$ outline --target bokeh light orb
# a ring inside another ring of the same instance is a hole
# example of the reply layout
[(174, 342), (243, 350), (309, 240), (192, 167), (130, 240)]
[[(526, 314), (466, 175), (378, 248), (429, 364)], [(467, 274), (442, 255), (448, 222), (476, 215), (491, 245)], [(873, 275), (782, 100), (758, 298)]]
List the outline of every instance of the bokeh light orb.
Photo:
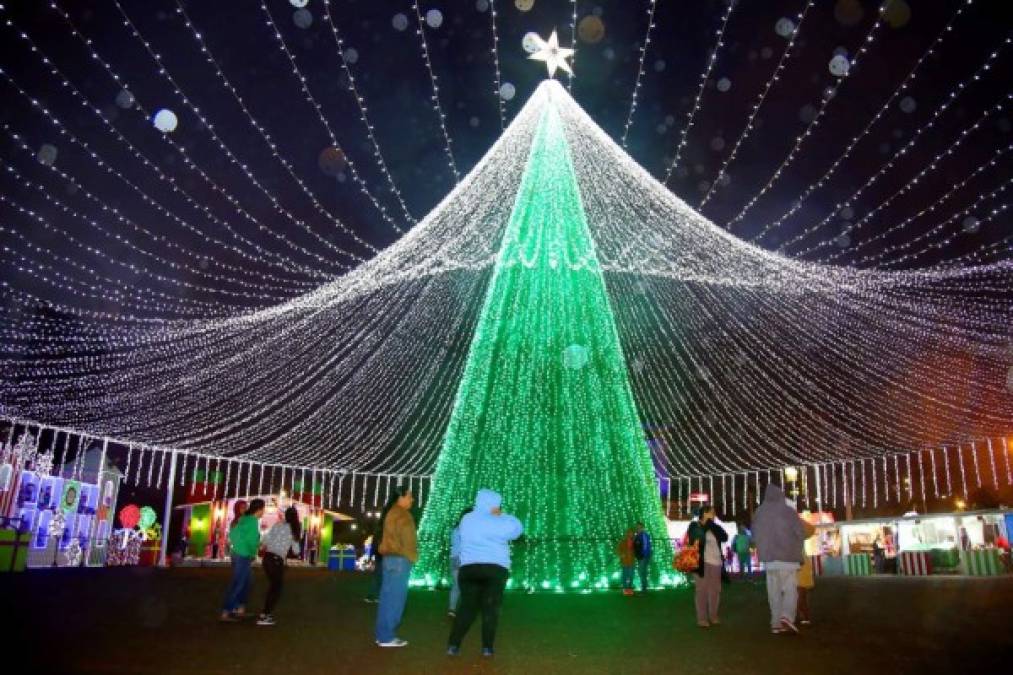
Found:
[(979, 219), (974, 216), (968, 216), (962, 221), (962, 226), (964, 233), (973, 234), (977, 233), (980, 229), (981, 224)]
[(346, 164), (346, 159), (344, 154), (340, 148), (330, 146), (321, 151), (318, 157), (318, 163), (319, 167), (324, 174), (334, 177), (337, 177), (344, 168)]
[(293, 23), (299, 28), (306, 29), (312, 26), (313, 20), (313, 14), (307, 9), (297, 9), (293, 14)]
[(476, 0), (476, 10), (481, 13), (488, 11), (489, 7), (489, 0)]
[(847, 75), (850, 69), (850, 62), (846, 55), (840, 54), (836, 54), (830, 61), (828, 66), (830, 73), (836, 77), (843, 77)]
[(790, 38), (796, 29), (796, 24), (790, 19), (786, 17), (781, 17), (775, 24), (775, 31), (781, 38)]
[(500, 97), (505, 101), (513, 99), (516, 94), (516, 89), (514, 85), (510, 82), (506, 82), (501, 85), (499, 92)]
[(589, 353), (586, 347), (578, 344), (572, 344), (565, 348), (563, 354), (563, 363), (564, 367), (570, 370), (578, 370), (586, 366), (589, 361)]
[(605, 32), (605, 27), (603, 21), (597, 16), (592, 14), (582, 18), (578, 24), (578, 36), (581, 41), (588, 44), (596, 44), (604, 38)]
[(540, 36), (535, 32), (532, 31), (525, 34), (522, 40), (522, 47), (526, 53), (535, 53), (538, 49)]
[(884, 11), (884, 18), (889, 26), (895, 29), (901, 28), (907, 25), (911, 18), (911, 6), (904, 0), (891, 0), (887, 5)]
[(153, 116), (152, 121), (155, 128), (164, 133), (171, 133), (178, 127), (178, 119), (175, 113), (168, 109), (160, 109)]
[(135, 103), (135, 98), (129, 90), (123, 89), (116, 96), (115, 102), (118, 107), (124, 109), (129, 109), (133, 107)]
[(57, 160), (58, 150), (54, 145), (47, 143), (40, 145), (36, 158), (39, 163), (46, 166), (53, 166)]
[(725, 92), (729, 91), (731, 87), (731, 83), (730, 79), (726, 77), (722, 77), (717, 81), (716, 85), (717, 91)]
[(289, 0), (290, 4), (294, 7), (298, 9), (305, 8), (308, 4), (310, 0)]
[(902, 112), (909, 114), (914, 112), (917, 108), (917, 103), (914, 98), (910, 96), (906, 96), (900, 101), (899, 106)]
[(523, 12), (529, 11), (533, 8), (534, 4), (534, 0), (514, 0), (514, 4), (517, 9)]
[(427, 11), (425, 15), (425, 20), (428, 26), (434, 29), (438, 28), (442, 25), (444, 18), (442, 12), (438, 9), (433, 8)]
[(836, 21), (842, 25), (848, 27), (854, 26), (861, 22), (864, 15), (864, 10), (859, 0), (837, 0), (834, 10), (834, 16)]
[(405, 31), (408, 26), (408, 17), (402, 13), (398, 13), (393, 16), (392, 21), (392, 25), (395, 30), (400, 31)]

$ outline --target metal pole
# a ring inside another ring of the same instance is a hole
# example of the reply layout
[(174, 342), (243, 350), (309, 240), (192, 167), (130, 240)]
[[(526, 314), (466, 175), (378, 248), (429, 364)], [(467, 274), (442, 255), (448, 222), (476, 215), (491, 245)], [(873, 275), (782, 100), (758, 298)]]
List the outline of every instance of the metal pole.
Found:
[(175, 482), (177, 459), (177, 451), (173, 450), (171, 455), (170, 466), (164, 509), (162, 533), (162, 538), (158, 566), (162, 567), (166, 566), (166, 558), (169, 535), (173, 497)]

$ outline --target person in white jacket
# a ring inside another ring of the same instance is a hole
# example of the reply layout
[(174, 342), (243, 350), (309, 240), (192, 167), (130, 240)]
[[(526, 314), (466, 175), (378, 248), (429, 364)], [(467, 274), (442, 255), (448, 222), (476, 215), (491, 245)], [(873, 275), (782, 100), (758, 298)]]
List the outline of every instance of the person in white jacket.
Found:
[(463, 517), (459, 525), (460, 541), (460, 557), (459, 580), (461, 591), (460, 604), (448, 642), (448, 655), (458, 655), (462, 641), (481, 607), (482, 613), (482, 655), (492, 657), (495, 636), (502, 599), (510, 568), (510, 543), (523, 533), (523, 524), (515, 517), (501, 511), (502, 496), (492, 490), (482, 489), (477, 492), (474, 510)]
[(262, 565), (269, 582), (269, 587), (266, 595), (264, 609), (257, 621), (258, 626), (275, 626), (273, 611), (279, 601), (283, 583), (286, 557), (291, 549), (297, 556), (300, 552), (300, 543), (302, 535), (301, 524), (297, 510), (294, 506), (285, 510), (284, 521), (275, 523), (261, 540), (261, 545), (264, 550)]

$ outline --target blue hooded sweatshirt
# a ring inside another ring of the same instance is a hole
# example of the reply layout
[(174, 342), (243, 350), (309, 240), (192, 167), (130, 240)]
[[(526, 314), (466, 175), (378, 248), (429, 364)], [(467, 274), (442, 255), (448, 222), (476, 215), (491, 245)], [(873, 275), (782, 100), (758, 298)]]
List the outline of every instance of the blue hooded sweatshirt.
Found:
[(459, 526), (460, 538), (460, 562), (462, 566), (472, 564), (495, 564), (510, 570), (510, 557), (509, 542), (519, 537), (523, 532), (523, 525), (516, 517), (506, 514), (494, 515), (491, 511), (502, 504), (502, 497), (492, 490), (482, 489), (477, 492), (474, 510), (463, 517)]

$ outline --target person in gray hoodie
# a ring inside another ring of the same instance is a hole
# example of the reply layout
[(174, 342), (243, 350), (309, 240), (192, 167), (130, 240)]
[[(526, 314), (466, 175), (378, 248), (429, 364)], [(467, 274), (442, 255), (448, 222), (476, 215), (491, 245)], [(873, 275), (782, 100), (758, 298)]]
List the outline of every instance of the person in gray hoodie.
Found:
[(497, 624), (503, 595), (510, 568), (510, 542), (523, 534), (523, 526), (517, 518), (501, 512), (502, 497), (492, 490), (482, 489), (477, 492), (474, 510), (463, 516), (459, 524), (460, 550), (460, 564), (458, 575), (461, 593), (457, 614), (448, 641), (448, 655), (454, 656), (459, 653), (461, 643), (481, 607), (482, 613), (482, 655), (492, 657)]
[(759, 560), (764, 564), (771, 617), (771, 628), (773, 633), (798, 632), (795, 622), (797, 603), (796, 575), (803, 557), (804, 528), (796, 510), (787, 504), (783, 490), (774, 484), (767, 484), (763, 502), (752, 516), (753, 534)]

